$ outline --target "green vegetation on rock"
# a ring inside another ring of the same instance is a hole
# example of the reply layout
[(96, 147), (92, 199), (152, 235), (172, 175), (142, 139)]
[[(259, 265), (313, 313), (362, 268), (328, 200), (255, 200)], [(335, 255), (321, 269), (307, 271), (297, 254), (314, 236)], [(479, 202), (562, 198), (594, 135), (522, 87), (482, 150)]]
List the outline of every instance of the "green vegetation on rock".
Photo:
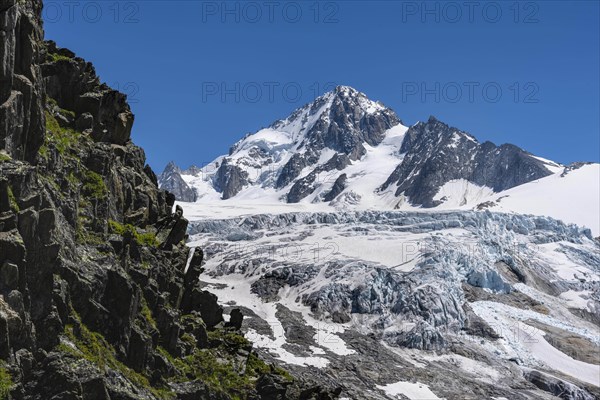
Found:
[(51, 58), (53, 62), (57, 62), (63, 60), (70, 60), (72, 59), (66, 56), (55, 53), (48, 53), (49, 57)]
[(10, 390), (12, 389), (13, 385), (12, 377), (4, 365), (0, 363), (0, 400), (6, 400), (9, 398)]
[(157, 325), (155, 320), (145, 298), (142, 295), (141, 304), (141, 313), (142, 315), (146, 320), (153, 328), (157, 328)]
[(8, 188), (8, 196), (11, 209), (15, 212), (19, 212), (21, 210), (20, 209), (11, 187), (9, 185)]
[(46, 135), (44, 144), (40, 149), (40, 154), (45, 158), (47, 158), (48, 145), (53, 144), (61, 155), (64, 155), (69, 149), (73, 149), (82, 138), (82, 134), (72, 129), (61, 127), (57, 120), (50, 112), (46, 111), (45, 113), (46, 117), (46, 130), (50, 132)]
[[(77, 327), (71, 324), (67, 324), (63, 333), (67, 341), (59, 344), (57, 350), (71, 355), (75, 357), (84, 359), (98, 367), (101, 371), (109, 368), (120, 373), (137, 386), (147, 389), (160, 398), (169, 398), (160, 391), (152, 388), (147, 378), (143, 375), (134, 371), (118, 360), (114, 349), (101, 334), (92, 331), (79, 321)], [(73, 313), (75, 318), (78, 320), (77, 314)]]
[[(238, 373), (233, 361), (240, 349), (252, 347), (250, 342), (246, 338), (239, 334), (222, 330), (209, 331), (209, 339), (213, 344), (210, 349), (196, 349), (192, 355), (176, 359), (163, 348), (159, 347), (158, 351), (179, 371), (170, 381), (182, 383), (192, 380), (199, 380), (207, 384), (209, 388), (217, 393), (223, 393), (235, 400), (241, 400), (246, 398), (246, 394), (252, 391), (258, 378), (264, 374), (274, 373), (291, 382), (294, 378), (282, 369), (269, 366), (255, 354), (250, 352), (246, 362), (244, 373)], [(215, 345), (218, 341), (221, 344)]]
[(109, 220), (109, 228), (111, 233), (117, 234), (122, 236), (129, 235), (135, 240), (138, 245), (145, 246), (158, 247), (158, 241), (155, 234), (151, 232), (139, 233), (137, 229), (133, 225), (129, 224), (122, 224), (118, 222), (113, 220)]
[(7, 154), (3, 152), (0, 152), (0, 163), (7, 161), (9, 161), (13, 159)]
[(82, 193), (85, 197), (96, 199), (102, 199), (108, 194), (108, 190), (105, 184), (101, 175), (92, 171), (87, 170), (84, 174), (83, 180), (83, 184)]

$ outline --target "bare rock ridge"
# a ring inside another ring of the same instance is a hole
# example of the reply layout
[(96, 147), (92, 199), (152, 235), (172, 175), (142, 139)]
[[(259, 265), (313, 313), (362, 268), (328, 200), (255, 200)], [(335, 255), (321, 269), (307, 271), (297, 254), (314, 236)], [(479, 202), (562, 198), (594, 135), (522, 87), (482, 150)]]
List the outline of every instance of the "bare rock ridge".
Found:
[[(131, 142), (130, 133), (134, 118), (124, 95), (101, 83), (92, 65), (52, 42), (43, 42), (42, 0), (0, 0), (0, 247), (0, 400), (61, 399), (85, 400), (301, 398), (301, 391), (313, 387), (259, 358), (239, 330), (243, 316), (236, 310), (227, 325), (216, 297), (198, 286), (204, 255), (200, 249), (192, 250), (185, 245), (188, 223), (180, 206), (173, 211), (175, 196), (157, 188), (157, 177), (145, 161), (144, 151)], [(317, 391), (329, 393), (327, 388), (318, 387)]]
[(181, 176), (182, 172), (180, 168), (176, 166), (174, 162), (170, 162), (166, 167), (164, 171), (159, 175), (158, 180), (161, 188), (174, 194), (177, 200), (188, 202), (192, 202), (196, 200), (196, 194), (194, 190), (188, 186)]
[(470, 135), (439, 121), (434, 117), (430, 117), (426, 123), (420, 122), (408, 129), (399, 153), (405, 154), (403, 161), (394, 171), (380, 189), (394, 188), (396, 196), (405, 195), (413, 202), (430, 208), (439, 204), (432, 199), (443, 184), (453, 179), (464, 179), (481, 186), (491, 187), (496, 193), (518, 185), (545, 177), (551, 174), (543, 162), (516, 146), (508, 144), (497, 146), (490, 142), (480, 143)]

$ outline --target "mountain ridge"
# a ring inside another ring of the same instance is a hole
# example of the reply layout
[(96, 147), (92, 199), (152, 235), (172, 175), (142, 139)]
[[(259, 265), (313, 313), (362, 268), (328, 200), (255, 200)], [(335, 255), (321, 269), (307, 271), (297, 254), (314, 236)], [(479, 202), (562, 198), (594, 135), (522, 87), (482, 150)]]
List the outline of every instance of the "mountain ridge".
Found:
[[(466, 182), (465, 190), (485, 192), (487, 196), (480, 196), (480, 202), (468, 201), (456, 203), (462, 207), (468, 204), (472, 210), (494, 203), (507, 190), (562, 172), (567, 166), (539, 157), (510, 143), (497, 145), (489, 141), (479, 142), (475, 136), (445, 123), (432, 116), (409, 127), (404, 125), (395, 112), (379, 102), (370, 100), (364, 93), (347, 86), (340, 86), (297, 109), (289, 115), (252, 134), (247, 134), (232, 146), (228, 154), (218, 157), (211, 164), (182, 171), (175, 177), (180, 187), (170, 186), (163, 177), (158, 181), (183, 201), (190, 201), (190, 192), (195, 192), (195, 201), (204, 202), (232, 199), (270, 203), (324, 203), (336, 208), (376, 207), (380, 209), (447, 208), (451, 202), (442, 194), (452, 182)], [(568, 222), (582, 222), (579, 218)]]

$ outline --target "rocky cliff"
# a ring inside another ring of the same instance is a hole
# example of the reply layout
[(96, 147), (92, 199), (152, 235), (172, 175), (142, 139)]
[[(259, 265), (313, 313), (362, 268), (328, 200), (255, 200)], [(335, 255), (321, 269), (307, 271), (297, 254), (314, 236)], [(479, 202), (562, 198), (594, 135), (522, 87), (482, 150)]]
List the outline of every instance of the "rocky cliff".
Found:
[(404, 158), (382, 186), (382, 190), (395, 186), (395, 196), (403, 195), (410, 198), (411, 202), (432, 208), (441, 203), (432, 199), (446, 182), (459, 179), (464, 179), (477, 185), (488, 187), (499, 192), (552, 174), (547, 168), (547, 163), (514, 145), (508, 144), (497, 146), (489, 141), (481, 144), (469, 134), (449, 126), (431, 116), (427, 122), (420, 122), (409, 128), (399, 152), (405, 154)]
[(197, 196), (194, 190), (188, 186), (181, 176), (182, 171), (174, 162), (170, 162), (159, 176), (158, 178), (158, 182), (161, 188), (174, 194), (175, 198), (180, 201), (190, 202), (194, 202)]
[(158, 189), (156, 175), (145, 162), (144, 151), (131, 142), (130, 133), (134, 118), (124, 95), (102, 84), (91, 64), (51, 42), (43, 42), (40, 0), (0, 0), (0, 273), (0, 399), (180, 399), (311, 398), (313, 392), (331, 398), (325, 389), (302, 391), (303, 386), (284, 371), (259, 359), (250, 344), (239, 332), (242, 316), (235, 310), (227, 323), (215, 296), (201, 289), (198, 282), (204, 253), (199, 249), (193, 250), (185, 246), (187, 222), (180, 207), (173, 212), (174, 195)]

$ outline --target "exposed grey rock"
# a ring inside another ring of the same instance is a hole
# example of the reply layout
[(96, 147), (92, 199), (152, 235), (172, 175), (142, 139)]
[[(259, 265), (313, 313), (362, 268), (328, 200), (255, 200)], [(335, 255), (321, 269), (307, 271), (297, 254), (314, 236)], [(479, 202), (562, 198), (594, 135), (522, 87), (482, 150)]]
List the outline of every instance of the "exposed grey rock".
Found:
[(182, 172), (180, 168), (173, 162), (170, 162), (158, 178), (159, 187), (174, 194), (177, 200), (185, 202), (193, 202), (197, 200), (197, 195), (194, 189), (189, 187), (189, 185), (185, 182), (181, 176)]
[(215, 186), (222, 194), (222, 199), (225, 200), (235, 196), (248, 182), (248, 174), (239, 167), (235, 165), (231, 165), (227, 159), (224, 159), (219, 168), (215, 176), (214, 181)]
[(585, 390), (580, 388), (573, 384), (535, 370), (526, 373), (525, 378), (539, 388), (556, 396), (562, 399), (569, 400), (593, 400), (597, 398)]
[[(79, 128), (92, 128), (91, 136), (94, 140), (122, 145), (129, 141), (134, 118), (126, 99), (126, 95), (110, 88), (105, 84), (101, 84), (92, 64), (74, 55), (71, 51), (58, 48), (53, 41), (45, 42), (47, 58), (42, 68), (47, 95), (55, 101), (60, 108), (75, 112)], [(60, 56), (55, 60), (51, 55)]]
[(26, 1), (3, 0), (0, 10), (0, 149), (4, 149), (12, 158), (20, 160), (34, 161), (37, 155), (38, 150), (44, 141), (45, 131), (45, 121), (43, 107), (45, 100), (45, 89), (40, 66), (44, 51), (43, 41), (43, 30), (39, 20), (42, 8), (42, 0)]
[(296, 203), (298, 202), (307, 196), (313, 193), (320, 183), (321, 182), (316, 182), (318, 174), (325, 173), (335, 170), (342, 170), (351, 163), (349, 158), (344, 154), (335, 154), (331, 159), (324, 164), (317, 167), (305, 177), (297, 180), (292, 187), (287, 195), (287, 203)]
[(230, 315), (230, 319), (225, 325), (226, 328), (232, 328), (236, 330), (240, 330), (243, 323), (243, 315), (240, 309), (236, 308), (231, 310)]
[(336, 180), (333, 185), (330, 191), (323, 197), (323, 201), (329, 202), (334, 200), (346, 187), (347, 175), (345, 174), (341, 174)]
[(432, 199), (443, 184), (454, 179), (465, 179), (478, 185), (490, 187), (497, 192), (550, 175), (550, 171), (545, 167), (543, 162), (516, 146), (508, 144), (497, 146), (490, 142), (480, 143), (470, 135), (431, 117), (426, 123), (420, 122), (409, 128), (400, 150), (405, 156), (402, 162), (394, 171), (380, 189), (393, 188), (396, 196), (405, 195), (412, 204), (433, 207), (441, 203)]

